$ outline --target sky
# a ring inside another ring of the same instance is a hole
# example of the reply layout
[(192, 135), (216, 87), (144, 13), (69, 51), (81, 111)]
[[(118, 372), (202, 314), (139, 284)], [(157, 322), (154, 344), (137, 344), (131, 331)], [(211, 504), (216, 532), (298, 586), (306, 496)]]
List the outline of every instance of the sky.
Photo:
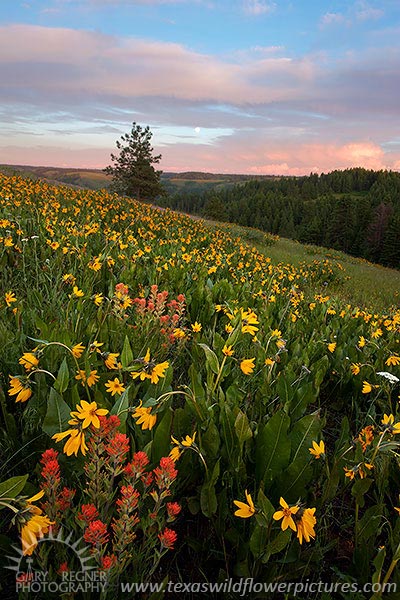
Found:
[(111, 163), (110, 154), (116, 151), (115, 141), (130, 131), (133, 123), (151, 128), (154, 153), (163, 155), (159, 167), (166, 172), (203, 171), (209, 172), (278, 175), (304, 175), (360, 166), (366, 168), (400, 170), (400, 0), (1, 0), (0, 23), (0, 163), (101, 169)]

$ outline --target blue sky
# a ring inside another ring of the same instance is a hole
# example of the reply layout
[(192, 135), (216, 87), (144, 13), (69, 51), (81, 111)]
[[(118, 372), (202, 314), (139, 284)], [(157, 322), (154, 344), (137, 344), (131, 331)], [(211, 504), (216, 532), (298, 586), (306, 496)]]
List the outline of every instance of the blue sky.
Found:
[(400, 170), (399, 102), (400, 92), (400, 3), (396, 0), (364, 1), (208, 0), (3, 0), (0, 16), (0, 162), (101, 168), (107, 164), (117, 138), (129, 130), (133, 121), (152, 127), (154, 148), (163, 155), (161, 169), (177, 171), (194, 170), (221, 172), (280, 174), (298, 174), (357, 166)]

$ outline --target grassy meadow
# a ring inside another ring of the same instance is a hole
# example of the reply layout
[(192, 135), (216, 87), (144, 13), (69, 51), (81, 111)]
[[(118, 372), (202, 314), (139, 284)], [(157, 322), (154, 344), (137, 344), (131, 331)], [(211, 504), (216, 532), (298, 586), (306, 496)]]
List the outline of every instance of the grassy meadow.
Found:
[[(400, 584), (400, 492), (399, 461), (400, 421), (400, 311), (398, 305), (399, 273), (323, 249), (309, 247), (236, 226), (206, 222), (99, 191), (57, 186), (16, 176), (0, 175), (0, 415), (0, 543), (2, 558), (13, 554), (17, 545), (25, 565), (28, 558), (57, 580), (80, 565), (62, 544), (46, 545), (46, 536), (66, 533), (79, 540), (93, 567), (104, 575), (102, 594), (86, 592), (85, 598), (117, 598), (123, 582), (218, 582), (245, 577), (267, 583), (327, 581), (346, 584), (351, 593), (324, 594), (321, 598), (397, 598), (379, 585)], [(15, 572), (8, 570), (0, 582), (3, 595), (15, 589)], [(19, 598), (29, 597), (29, 579), (22, 574)], [(222, 596), (235, 599), (233, 591)]]

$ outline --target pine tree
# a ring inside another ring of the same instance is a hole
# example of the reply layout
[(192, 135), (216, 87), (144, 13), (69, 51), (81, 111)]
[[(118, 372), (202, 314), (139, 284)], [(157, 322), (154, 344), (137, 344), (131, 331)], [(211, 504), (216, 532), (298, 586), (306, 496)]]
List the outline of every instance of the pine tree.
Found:
[(154, 156), (151, 142), (152, 134), (148, 125), (144, 128), (134, 122), (130, 133), (121, 136), (121, 141), (117, 140), (116, 145), (119, 151), (119, 155), (111, 154), (111, 159), (114, 164), (106, 167), (103, 171), (112, 177), (111, 189), (118, 193), (141, 200), (152, 200), (161, 195), (165, 195), (165, 191), (160, 181), (161, 172), (154, 169), (153, 164), (159, 163), (161, 159), (161, 155)]

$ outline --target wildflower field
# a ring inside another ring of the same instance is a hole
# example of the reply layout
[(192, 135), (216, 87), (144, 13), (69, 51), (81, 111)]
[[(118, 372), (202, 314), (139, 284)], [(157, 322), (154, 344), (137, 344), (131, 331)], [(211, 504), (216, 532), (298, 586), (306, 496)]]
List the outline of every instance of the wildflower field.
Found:
[[(87, 559), (103, 576), (103, 592), (71, 593), (64, 598), (118, 598), (120, 582), (219, 582), (247, 576), (259, 582), (318, 581), (369, 584), (397, 583), (400, 590), (400, 503), (399, 442), (400, 312), (395, 306), (383, 315), (345, 303), (329, 293), (329, 284), (342, 276), (342, 265), (335, 260), (273, 265), (268, 257), (224, 229), (101, 191), (76, 190), (0, 174), (0, 401), (1, 405), (0, 526), (1, 561), (19, 553), (56, 579), (79, 567), (79, 555), (53, 538), (79, 540)], [(15, 570), (2, 568), (2, 597), (15, 586)], [(389, 597), (375, 590), (335, 596), (355, 599)], [(28, 573), (19, 573), (19, 597), (30, 598)]]

